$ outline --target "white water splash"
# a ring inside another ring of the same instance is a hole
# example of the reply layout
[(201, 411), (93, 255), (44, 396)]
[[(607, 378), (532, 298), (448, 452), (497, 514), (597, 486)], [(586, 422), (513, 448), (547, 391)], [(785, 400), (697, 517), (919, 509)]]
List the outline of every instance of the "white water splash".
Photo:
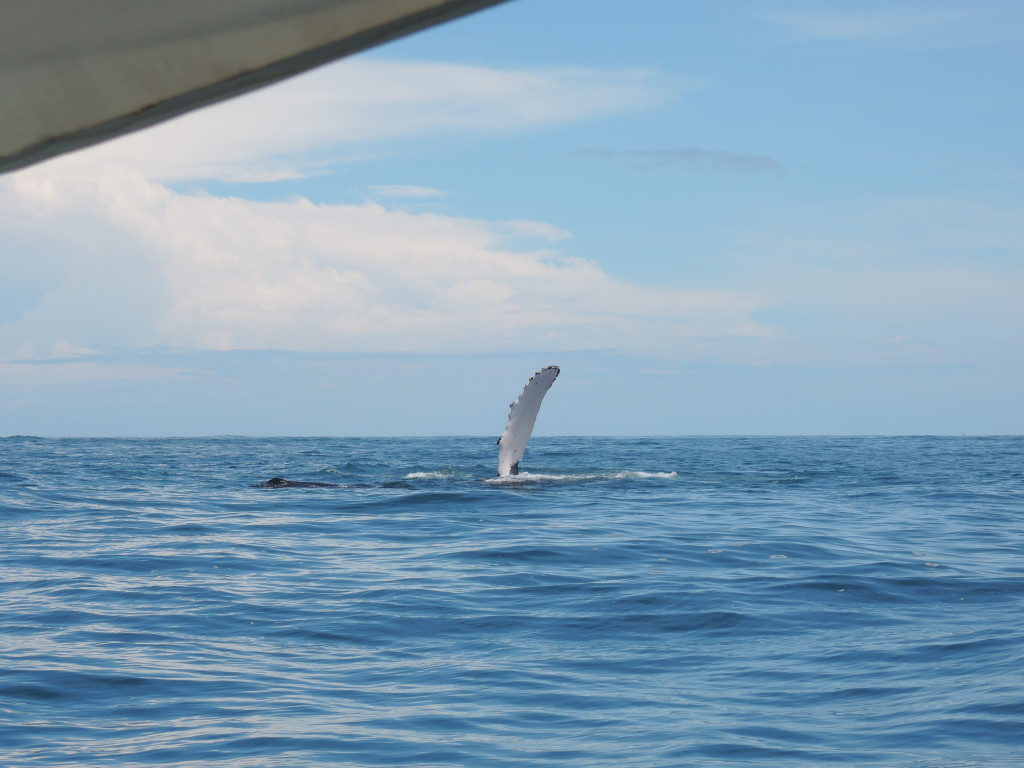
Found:
[(679, 477), (676, 471), (659, 472), (628, 470), (619, 470), (607, 472), (598, 473), (562, 474), (538, 473), (522, 472), (518, 475), (492, 478), (488, 478), (482, 481), (490, 485), (509, 486), (540, 484), (581, 483), (620, 480), (668, 479)]
[(410, 480), (425, 480), (438, 480), (453, 479), (457, 477), (455, 472), (448, 470), (438, 470), (434, 471), (422, 471), (412, 472), (404, 475), (403, 479)]

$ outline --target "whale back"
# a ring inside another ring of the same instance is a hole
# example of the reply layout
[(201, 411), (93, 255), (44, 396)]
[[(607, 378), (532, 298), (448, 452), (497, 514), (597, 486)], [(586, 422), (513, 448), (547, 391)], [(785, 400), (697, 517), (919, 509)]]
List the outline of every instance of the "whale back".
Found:
[(499, 449), (498, 464), (498, 476), (503, 477), (518, 474), (518, 465), (523, 455), (533, 430), (540, 407), (544, 397), (551, 385), (560, 373), (559, 366), (547, 366), (534, 374), (528, 381), (519, 397), (510, 406), (509, 418), (502, 436), (498, 440)]

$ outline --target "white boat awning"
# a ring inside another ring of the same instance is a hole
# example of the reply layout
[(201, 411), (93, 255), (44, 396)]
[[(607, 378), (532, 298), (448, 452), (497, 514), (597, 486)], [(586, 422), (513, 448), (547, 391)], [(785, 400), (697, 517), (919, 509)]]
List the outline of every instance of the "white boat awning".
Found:
[(9, 171), (147, 126), (285, 78), (333, 60), (499, 2), (495, 0), (172, 0), (1, 0), (0, 15), (0, 172)]

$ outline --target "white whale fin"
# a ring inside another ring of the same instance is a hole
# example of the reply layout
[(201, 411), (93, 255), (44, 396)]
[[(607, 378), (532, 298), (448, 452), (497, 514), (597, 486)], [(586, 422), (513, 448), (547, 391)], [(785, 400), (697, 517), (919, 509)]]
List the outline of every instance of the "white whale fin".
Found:
[(547, 366), (534, 374), (529, 380), (517, 400), (510, 405), (510, 414), (504, 431), (499, 440), (498, 477), (506, 477), (518, 474), (518, 466), (532, 433), (543, 398), (560, 372), (559, 366)]

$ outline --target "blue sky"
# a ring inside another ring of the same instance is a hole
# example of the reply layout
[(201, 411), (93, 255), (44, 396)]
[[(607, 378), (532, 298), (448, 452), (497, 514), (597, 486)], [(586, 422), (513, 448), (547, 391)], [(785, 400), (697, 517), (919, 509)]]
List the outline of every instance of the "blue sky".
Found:
[(1024, 154), (1021, 149), (1024, 7), (1015, 2), (607, 2), (516, 0), (261, 91), (0, 179), (0, 435), (383, 435), (500, 434), (510, 402), (532, 372), (553, 362), (564, 369), (538, 421), (537, 434), (1003, 434), (1024, 432)]

